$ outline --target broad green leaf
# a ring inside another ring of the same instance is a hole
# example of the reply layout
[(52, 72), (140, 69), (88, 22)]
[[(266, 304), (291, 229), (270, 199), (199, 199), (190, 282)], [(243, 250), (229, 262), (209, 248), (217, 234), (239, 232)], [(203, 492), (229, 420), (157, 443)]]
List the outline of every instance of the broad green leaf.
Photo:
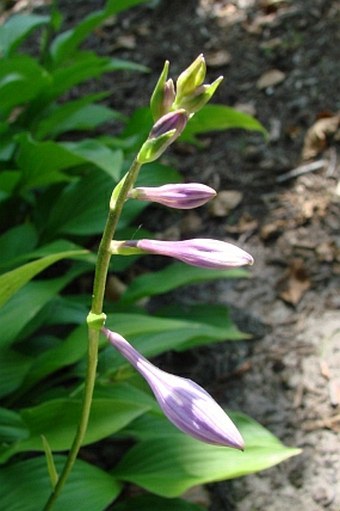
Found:
[(48, 23), (50, 19), (49, 16), (44, 16), (33, 14), (24, 15), (18, 14), (8, 19), (4, 25), (0, 27), (0, 56), (7, 56), (14, 51), (26, 37), (34, 30), (39, 27)]
[(0, 408), (0, 444), (14, 442), (26, 438), (29, 434), (29, 432), (21, 418), (20, 414), (11, 410), (1, 407)]
[[(195, 321), (188, 319), (176, 319), (161, 317), (157, 317), (139, 314), (119, 313), (114, 314), (108, 314), (106, 324), (110, 329), (118, 332), (125, 337), (142, 353), (149, 358), (171, 350), (181, 351), (197, 345), (205, 345), (214, 342), (221, 342), (227, 340), (237, 340), (247, 338), (247, 334), (241, 333), (225, 314), (225, 323), (221, 326), (216, 326), (205, 321), (204, 316)], [(114, 373), (118, 369), (127, 365), (126, 361), (109, 345), (100, 356), (101, 361), (104, 358), (107, 369), (109, 373)]]
[[(45, 402), (40, 405), (22, 410), (20, 414), (23, 421), (30, 433), (29, 437), (17, 443), (15, 447), (16, 452), (21, 452), (34, 450), (43, 451), (40, 435), (45, 435), (53, 451), (65, 450), (70, 448), (79, 420), (81, 408), (81, 399), (67, 398), (60, 398)], [(151, 408), (144, 403), (137, 403), (131, 400), (123, 401), (113, 398), (95, 398), (92, 404), (89, 425), (83, 445), (87, 445), (100, 440), (119, 431), (136, 418)]]
[(87, 332), (87, 328), (84, 323), (82, 326), (71, 332), (71, 334), (65, 339), (61, 341), (53, 348), (47, 350), (36, 356), (30, 365), (30, 370), (27, 372), (25, 380), (23, 382), (23, 390), (26, 391), (36, 384), (41, 380), (54, 372), (77, 362), (84, 357), (87, 351), (87, 340), (88, 336)]
[(21, 186), (28, 188), (42, 186), (61, 181), (66, 181), (70, 179), (61, 171), (84, 163), (84, 159), (66, 148), (62, 144), (52, 141), (38, 142), (32, 139), (31, 135), (27, 133), (22, 133), (17, 138), (19, 146), (16, 162), (22, 171), (22, 182)]
[(138, 151), (141, 145), (146, 139), (152, 127), (153, 123), (152, 117), (151, 113), (150, 108), (143, 107), (138, 109), (131, 115), (129, 120), (122, 134), (122, 138), (130, 139), (132, 136), (135, 143), (131, 145), (131, 151)]
[(133, 6), (144, 2), (147, 0), (124, 0), (124, 2), (115, 0), (108, 0), (108, 1), (104, 9), (93, 13), (80, 22), (73, 28), (63, 33), (56, 37), (51, 46), (51, 54), (55, 63), (60, 64), (63, 60), (70, 59), (79, 46), (88, 36), (96, 28), (102, 24), (107, 18)]
[(22, 354), (14, 350), (6, 348), (0, 347), (0, 372), (1, 376), (0, 381), (0, 397), (8, 395), (20, 387), (26, 375), (28, 374), (33, 361), (31, 357)]
[(45, 225), (46, 232), (53, 233), (60, 233), (82, 235), (90, 235), (102, 233), (104, 226), (108, 211), (111, 194), (116, 182), (106, 174), (102, 172), (92, 172), (78, 180), (68, 185), (57, 199), (53, 205), (50, 212), (50, 216)]
[(77, 275), (76, 269), (70, 271), (62, 277), (46, 280), (29, 282), (26, 286), (13, 296), (0, 310), (0, 326), (1, 330), (0, 347), (8, 347), (20, 333), (20, 339), (26, 338), (32, 331), (27, 332), (27, 326), (51, 299)]
[(36, 230), (32, 224), (28, 223), (19, 225), (9, 230), (0, 237), (0, 273), (2, 272), (2, 268), (7, 267), (8, 263), (22, 254), (30, 251), (34, 249), (38, 241), (38, 236)]
[(71, 250), (69, 251), (61, 252), (49, 255), (38, 260), (30, 262), (16, 269), (3, 274), (0, 277), (0, 308), (20, 289), (36, 275), (59, 260), (76, 257), (88, 252), (85, 250)]
[(76, 100), (67, 102), (64, 104), (55, 106), (44, 113), (43, 117), (39, 122), (35, 130), (35, 134), (36, 138), (41, 139), (46, 137), (53, 138), (68, 131), (81, 131), (93, 129), (102, 124), (108, 121), (117, 119), (121, 120), (125, 119), (123, 115), (103, 105), (91, 104), (108, 96), (108, 92), (104, 93), (91, 94)]
[[(224, 305), (206, 304), (191, 305), (179, 304), (174, 304), (173, 306), (165, 307), (158, 311), (156, 315), (163, 317), (169, 317), (175, 319), (181, 319), (196, 322), (201, 322), (207, 325), (211, 325), (218, 328), (222, 328), (224, 332), (224, 336), (222, 340), (243, 340), (252, 337), (248, 334), (240, 331), (231, 318), (228, 308)], [(186, 342), (182, 343), (179, 349), (180, 351), (203, 345), (210, 343), (203, 337), (198, 336)], [(216, 342), (216, 339), (211, 339), (211, 342)]]
[(33, 99), (50, 86), (51, 79), (47, 71), (40, 67), (34, 59), (28, 56), (17, 55), (7, 60), (1, 60), (0, 67), (0, 111), (3, 116), (8, 115), (14, 106), (23, 105)]
[(129, 303), (134, 302), (146, 296), (153, 296), (164, 293), (182, 286), (192, 284), (205, 282), (225, 278), (243, 278), (249, 276), (248, 270), (240, 269), (218, 270), (204, 269), (175, 262), (171, 264), (164, 269), (157, 272), (148, 273), (134, 279), (124, 294), (121, 299), (121, 303)]
[(224, 447), (214, 446), (197, 441), (179, 432), (170, 437), (166, 436), (153, 438), (137, 443), (125, 456), (112, 472), (118, 479), (136, 484), (158, 495), (165, 497), (177, 497), (190, 488), (194, 486), (238, 477), (265, 469), (300, 453), (299, 449), (286, 447), (267, 430), (251, 419), (241, 414), (231, 414), (245, 439), (246, 448), (244, 452)]
[(136, 186), (160, 186), (164, 184), (183, 182), (183, 178), (179, 172), (175, 169), (167, 165), (158, 162), (154, 162), (144, 165), (143, 166), (143, 170), (139, 174), (137, 181)]
[(69, 90), (73, 87), (90, 79), (99, 77), (105, 73), (122, 70), (140, 72), (146, 72), (149, 70), (144, 66), (128, 61), (120, 59), (99, 56), (92, 52), (83, 52), (77, 55), (77, 59), (69, 64), (59, 68), (52, 72), (53, 83), (48, 91), (46, 91), (46, 97), (50, 99), (56, 98)]
[(201, 507), (201, 506), (185, 500), (177, 498), (178, 499), (165, 499), (155, 495), (141, 495), (141, 496), (130, 498), (116, 505), (114, 509), (116, 511), (149, 511), (153, 510), (162, 511), (206, 511), (206, 508)]
[(99, 141), (92, 139), (85, 139), (79, 142), (66, 142), (59, 144), (71, 153), (82, 158), (85, 162), (89, 162), (106, 172), (109, 176), (118, 181), (120, 175), (123, 162), (123, 154), (121, 150), (113, 151)]
[[(0, 469), (0, 499), (2, 507), (8, 511), (33, 511), (42, 510), (48, 499), (51, 489), (45, 458), (40, 456), (32, 459), (17, 462)], [(77, 460), (62, 492), (53, 507), (54, 511), (69, 511), (73, 509), (78, 509), (81, 501), (81, 511), (103, 511), (120, 493), (120, 486), (114, 478), (102, 470), (81, 460)], [(62, 470), (66, 460), (66, 456), (56, 456), (55, 460), (58, 473)]]
[(211, 104), (207, 105), (193, 116), (188, 123), (183, 133), (180, 138), (184, 140), (195, 144), (199, 143), (196, 135), (212, 131), (222, 131), (233, 128), (237, 128), (247, 130), (257, 131), (266, 135), (266, 131), (259, 121), (249, 115), (232, 108), (223, 105)]

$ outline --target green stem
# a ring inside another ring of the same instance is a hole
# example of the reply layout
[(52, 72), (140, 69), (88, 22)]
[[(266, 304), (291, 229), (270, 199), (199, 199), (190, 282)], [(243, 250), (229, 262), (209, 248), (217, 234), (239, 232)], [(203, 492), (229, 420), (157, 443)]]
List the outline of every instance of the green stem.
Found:
[[(110, 209), (98, 251), (93, 288), (93, 295), (90, 315), (98, 317), (103, 317), (102, 313), (106, 283), (110, 260), (111, 258), (110, 245), (117, 227), (127, 195), (137, 178), (141, 164), (134, 160), (123, 182), (116, 200), (110, 204)], [(93, 326), (90, 321), (88, 324), (88, 345), (87, 368), (80, 420), (74, 440), (67, 459), (57, 483), (44, 508), (44, 511), (50, 511), (61, 492), (74, 464), (86, 433), (89, 419), (96, 375), (98, 356), (99, 339), (100, 331), (97, 325)]]

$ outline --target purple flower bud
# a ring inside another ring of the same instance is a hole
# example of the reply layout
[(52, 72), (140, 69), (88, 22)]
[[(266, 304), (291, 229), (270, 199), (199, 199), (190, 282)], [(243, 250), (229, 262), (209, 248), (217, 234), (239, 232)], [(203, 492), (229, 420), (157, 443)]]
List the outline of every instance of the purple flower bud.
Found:
[(225, 242), (212, 239), (196, 239), (180, 241), (168, 241), (141, 239), (141, 240), (121, 242), (122, 246), (131, 247), (135, 247), (147, 253), (169, 256), (182, 261), (190, 265), (206, 268), (215, 269), (223, 269), (245, 265), (252, 265), (254, 261), (250, 254), (232, 244)]
[(216, 195), (215, 190), (203, 184), (195, 183), (188, 183), (186, 184), (170, 184), (157, 187), (137, 187), (129, 192), (129, 197), (141, 200), (156, 202), (172, 208), (183, 209), (190, 209), (198, 207), (204, 204)]
[(102, 331), (111, 343), (136, 369), (145, 379), (150, 386), (162, 410), (169, 420), (179, 429), (189, 435), (201, 441), (212, 444), (231, 447), (242, 450), (244, 449), (244, 442), (237, 428), (224, 411), (207, 392), (193, 381), (163, 371), (152, 364), (125, 340), (122, 336), (103, 327)]
[(186, 125), (188, 120), (188, 116), (184, 109), (180, 109), (173, 112), (169, 112), (169, 113), (161, 117), (154, 125), (149, 135), (149, 139), (157, 138), (169, 132), (169, 131), (176, 130), (176, 138), (181, 134)]
[(138, 162), (142, 164), (151, 162), (157, 159), (167, 148), (171, 144), (180, 136), (186, 125), (189, 117), (188, 113), (183, 109), (179, 109), (162, 116), (154, 125), (147, 139), (142, 146), (137, 156)]

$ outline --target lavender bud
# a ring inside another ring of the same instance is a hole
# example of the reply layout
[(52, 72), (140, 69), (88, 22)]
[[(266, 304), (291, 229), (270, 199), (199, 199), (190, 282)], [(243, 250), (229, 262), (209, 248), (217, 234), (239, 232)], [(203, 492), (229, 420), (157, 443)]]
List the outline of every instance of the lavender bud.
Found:
[(151, 162), (157, 159), (166, 149), (170, 145), (178, 138), (186, 126), (188, 119), (188, 114), (183, 108), (169, 113), (160, 118), (154, 125), (147, 140), (142, 146), (137, 156), (138, 162), (142, 164)]
[(141, 240), (121, 242), (122, 246), (138, 248), (146, 253), (150, 253), (167, 256), (180, 260), (190, 265), (203, 268), (216, 269), (224, 269), (246, 265), (252, 265), (254, 261), (251, 255), (234, 245), (229, 243), (212, 239), (196, 239), (180, 241), (168, 241), (141, 239)]
[(198, 440), (211, 444), (231, 447), (242, 450), (244, 449), (244, 442), (237, 428), (221, 407), (216, 402), (204, 389), (191, 380), (174, 375), (161, 370), (152, 364), (120, 335), (103, 327), (102, 331), (113, 346), (130, 362), (149, 384), (162, 410), (169, 420), (180, 430)]
[(188, 183), (186, 184), (170, 184), (157, 187), (137, 187), (129, 192), (129, 197), (141, 200), (156, 202), (171, 208), (184, 209), (190, 209), (198, 207), (204, 204), (216, 195), (215, 190), (203, 184), (195, 183)]

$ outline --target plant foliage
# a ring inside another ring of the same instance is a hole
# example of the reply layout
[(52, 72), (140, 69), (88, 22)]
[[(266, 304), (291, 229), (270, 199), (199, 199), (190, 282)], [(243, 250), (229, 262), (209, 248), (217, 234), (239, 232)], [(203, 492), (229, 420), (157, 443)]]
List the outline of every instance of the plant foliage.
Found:
[[(114, 187), (122, 176), (140, 140), (150, 128), (151, 120), (146, 109), (140, 109), (128, 119), (104, 102), (110, 94), (106, 91), (70, 99), (75, 86), (117, 71), (146, 73), (147, 69), (140, 64), (99, 55), (81, 47), (87, 37), (108, 18), (146, 0), (109, 0), (103, 9), (93, 13), (72, 28), (61, 32), (62, 16), (54, 7), (49, 15), (17, 14), (0, 26), (0, 257), (0, 393), (2, 406), (0, 410), (0, 499), (2, 507), (8, 511), (35, 511), (42, 509), (50, 491), (54, 468), (58, 475), (64, 462), (64, 455), (51, 456), (50, 451), (62, 452), (70, 448), (78, 420), (86, 343), (85, 319), (89, 305), (88, 288), (83, 295), (83, 287), (95, 264), (94, 248), (105, 221), (108, 201)], [(122, 439), (134, 439), (133, 444), (116, 466), (114, 458), (106, 471), (92, 463), (79, 460), (55, 509), (68, 511), (78, 506), (81, 498), (82, 511), (102, 511), (120, 495), (123, 481), (135, 483), (155, 494), (121, 502), (113, 509), (124, 511), (131, 509), (201, 511), (200, 507), (176, 498), (193, 485), (234, 477), (266, 468), (296, 454), (297, 450), (287, 448), (257, 423), (239, 413), (233, 416), (250, 445), (244, 454), (201, 444), (176, 431), (161, 416), (153, 398), (123, 360), (103, 343), (100, 355), (99, 372), (89, 427), (84, 446), (109, 438), (118, 448)], [(152, 318), (139, 300), (190, 284), (221, 278), (246, 277), (244, 270), (206, 272), (176, 263), (160, 271), (145, 274), (132, 281), (108, 317), (108, 323), (128, 337), (148, 356), (159, 355), (170, 349), (181, 351), (199, 345), (246, 338), (233, 323), (225, 306), (204, 305), (204, 310), (193, 307), (181, 316), (176, 308), (165, 309)], [(264, 131), (255, 120), (221, 105), (206, 106), (189, 124), (183, 135), (184, 140), (196, 143), (198, 134), (235, 127)], [(177, 171), (160, 163), (152, 163), (139, 181), (156, 185), (182, 180)], [(117, 233), (123, 236), (147, 204), (136, 201), (126, 206)], [(40, 38), (40, 52), (36, 57), (28, 54), (23, 43), (32, 35)], [(123, 125), (120, 136), (113, 137), (96, 135), (96, 128)], [(115, 271), (124, 271), (136, 258), (117, 259)]]

